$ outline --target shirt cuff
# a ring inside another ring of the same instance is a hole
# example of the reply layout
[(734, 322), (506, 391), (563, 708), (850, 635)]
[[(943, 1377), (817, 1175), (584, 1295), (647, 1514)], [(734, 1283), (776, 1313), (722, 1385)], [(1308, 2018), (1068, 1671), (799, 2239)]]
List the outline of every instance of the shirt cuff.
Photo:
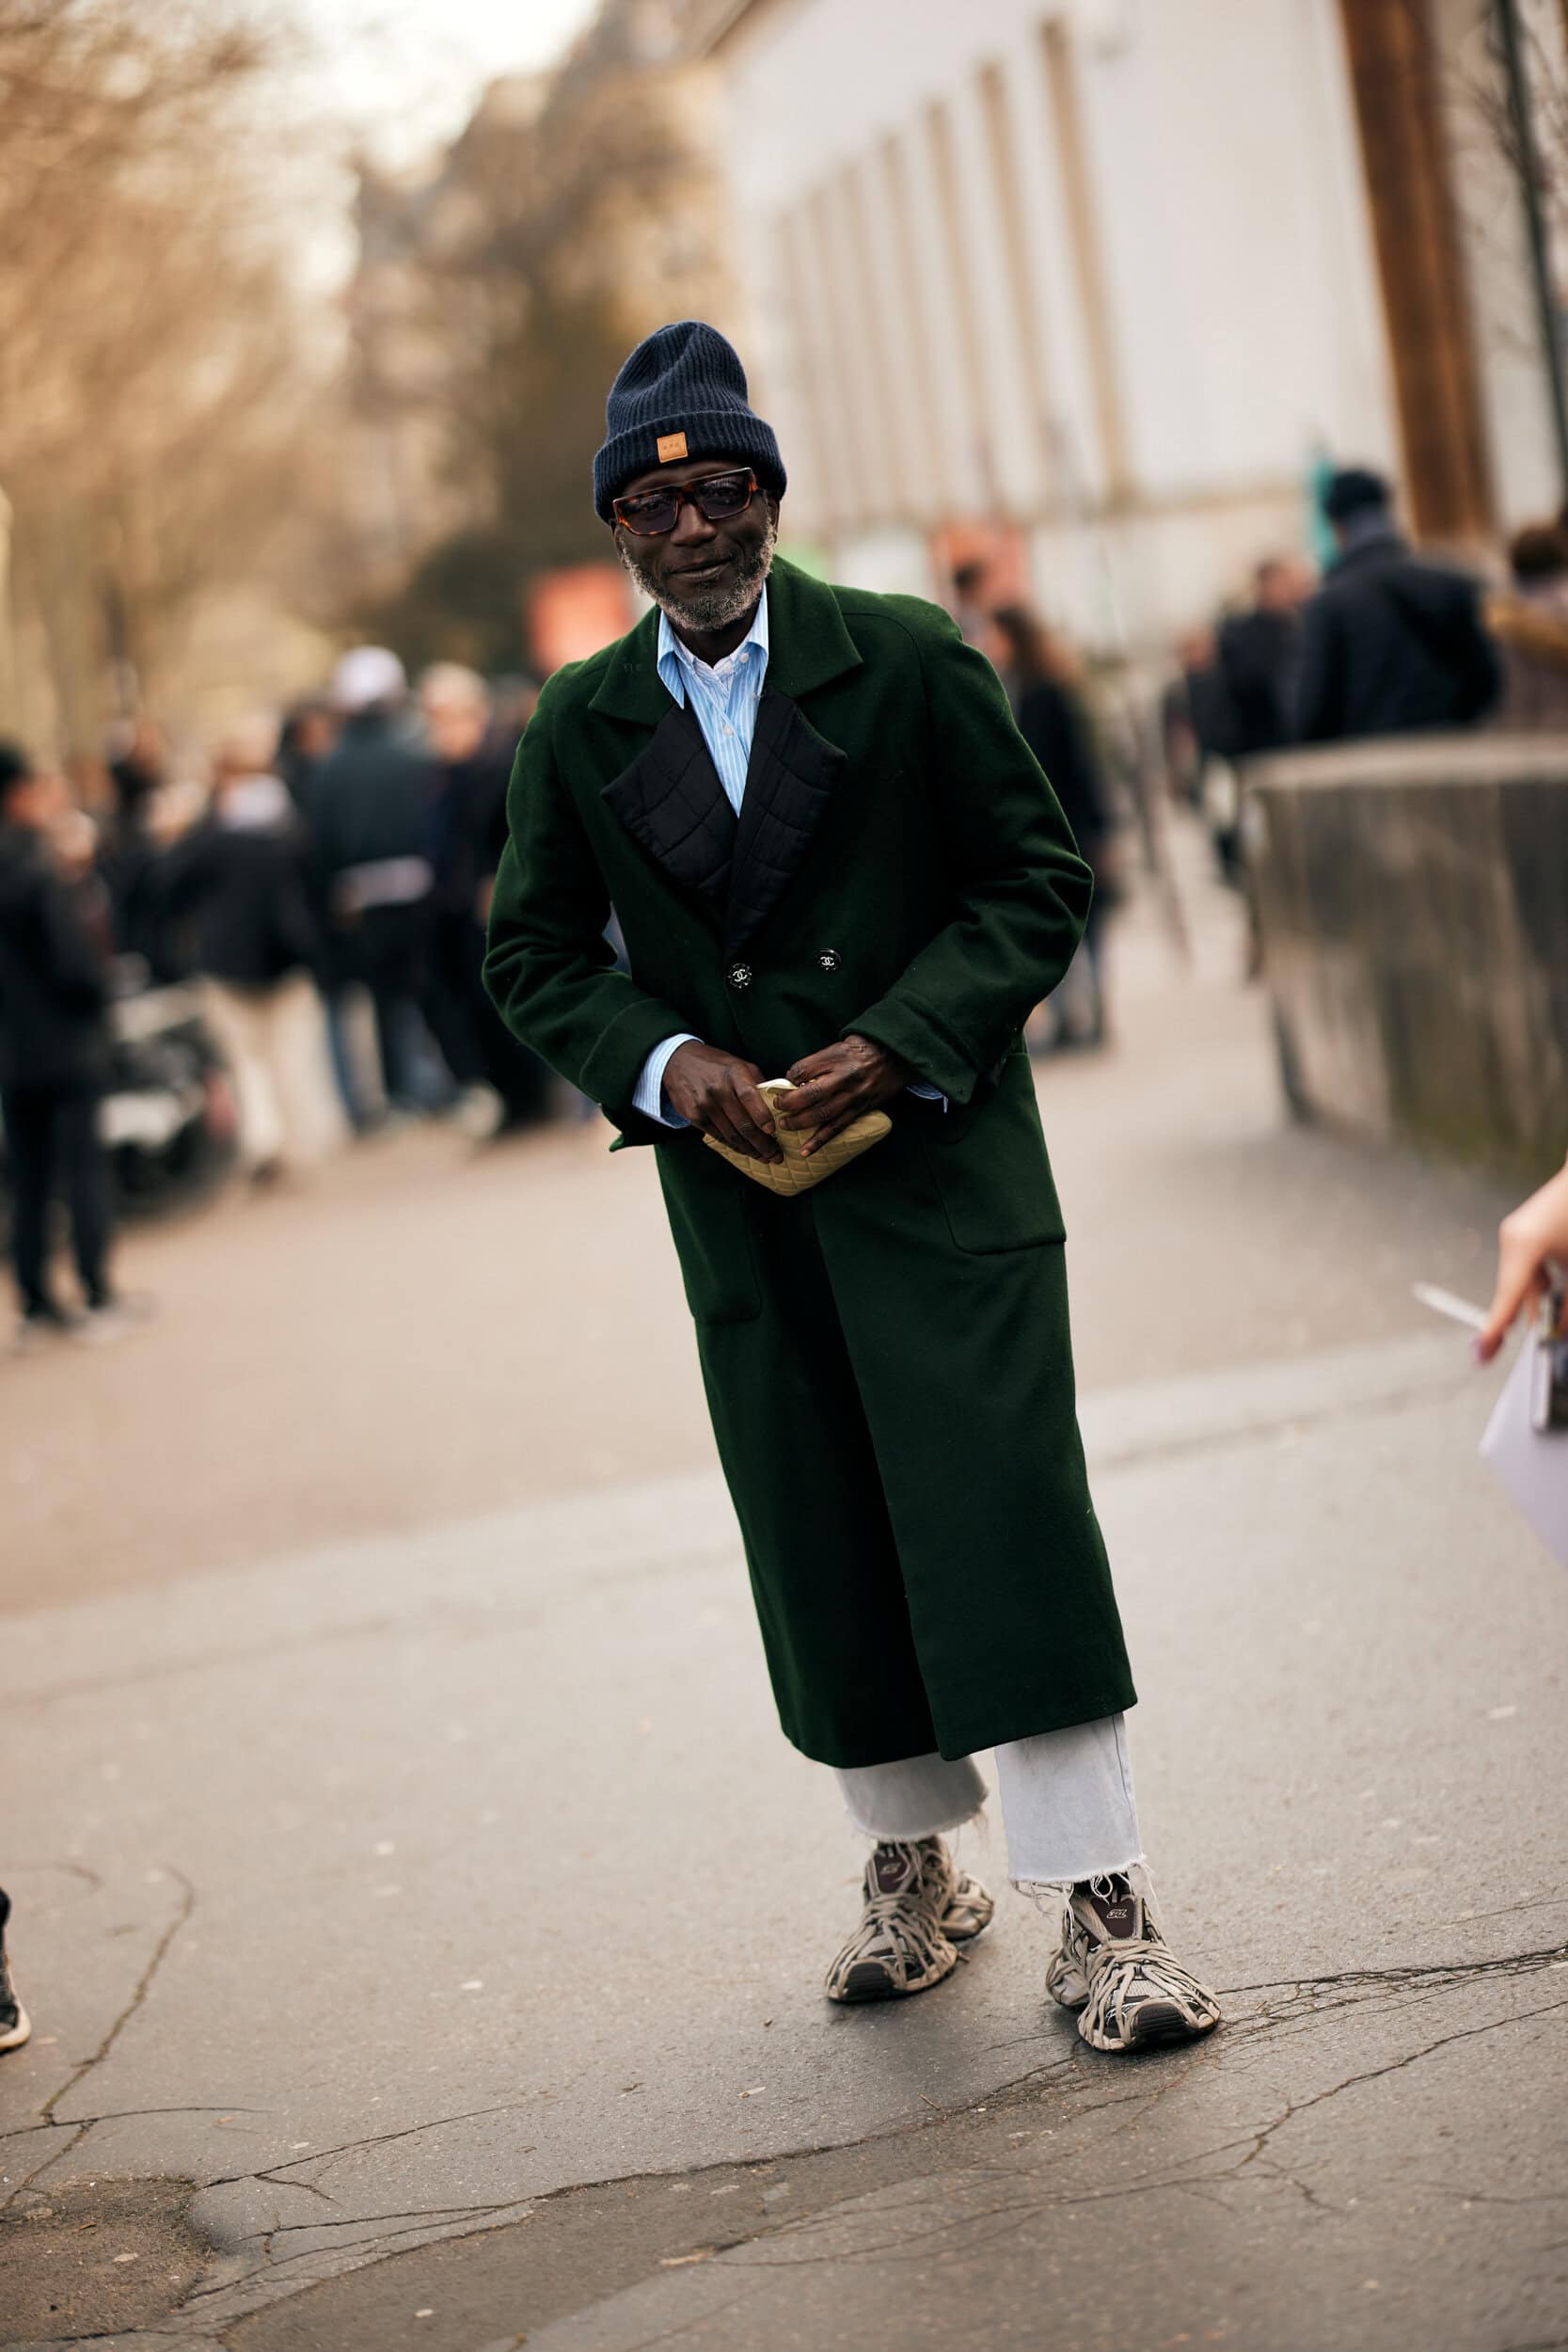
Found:
[(939, 1103), (944, 1112), (949, 1108), (949, 1098), (939, 1089), (923, 1080), (911, 1083), (905, 1090), (916, 1098)]
[(661, 1041), (647, 1057), (634, 1091), (633, 1106), (639, 1113), (671, 1129), (686, 1128), (689, 1122), (669, 1111), (663, 1101), (662, 1085), (666, 1067), (675, 1052), (683, 1043), (701, 1041), (693, 1033), (677, 1033)]

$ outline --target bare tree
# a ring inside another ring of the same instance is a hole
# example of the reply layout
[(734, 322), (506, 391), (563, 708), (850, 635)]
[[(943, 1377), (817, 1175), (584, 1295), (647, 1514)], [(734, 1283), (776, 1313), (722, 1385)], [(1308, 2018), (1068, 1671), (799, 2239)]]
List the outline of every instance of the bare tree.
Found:
[(433, 178), (404, 190), (367, 172), (360, 194), (365, 262), (356, 284), (359, 410), (394, 437), (400, 421), (422, 432), (432, 471), (424, 488), (397, 480), (399, 512), (416, 527), (400, 550), (402, 576), (368, 614), (419, 657), (449, 653), (497, 667), (515, 665), (521, 646), (520, 596), (531, 574), (609, 552), (589, 501), (589, 465), (602, 432), (605, 391), (632, 342), (664, 318), (722, 300), (721, 220), (714, 167), (695, 109), (675, 12), (647, 0), (607, 0), (595, 24), (548, 84), (502, 83), (492, 89)]
[(13, 707), (4, 717), (87, 744), (108, 708), (153, 690), (192, 605), (215, 581), (258, 564), (283, 514), (315, 373), (303, 301), (286, 267), (274, 177), (288, 165), (278, 21), (251, 0), (0, 0), (0, 482), (13, 513), (11, 644), (0, 677)]

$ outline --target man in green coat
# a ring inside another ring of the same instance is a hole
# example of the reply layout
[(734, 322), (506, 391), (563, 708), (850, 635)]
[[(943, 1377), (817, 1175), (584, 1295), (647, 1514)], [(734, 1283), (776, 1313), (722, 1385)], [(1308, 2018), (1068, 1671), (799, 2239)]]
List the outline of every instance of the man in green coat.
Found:
[[(514, 1032), (602, 1106), (625, 1145), (653, 1144), (784, 1730), (804, 1753), (836, 1769), (852, 1820), (874, 1841), (860, 1927), (828, 1972), (830, 1997), (856, 2001), (920, 1992), (945, 1977), (993, 1905), (942, 1843), (985, 1799), (973, 1753), (994, 1748), (1014, 1881), (1058, 1897), (1062, 1930), (1046, 1978), (1093, 2046), (1118, 2051), (1208, 2031), (1218, 2005), (1164, 1943), (1148, 1896), (1127, 1764), (1123, 1713), (1135, 1697), (1076, 1423), (1061, 1220), (1020, 1029), (1071, 961), (1092, 881), (992, 671), (941, 611), (917, 599), (823, 586), (772, 554), (785, 474), (772, 430), (751, 409), (738, 356), (712, 327), (689, 321), (659, 329), (630, 356), (611, 389), (594, 484), (596, 509), (654, 609), (619, 643), (549, 678), (518, 755), (490, 922), (485, 980)], [(892, 1132), (810, 1189), (780, 1194), (746, 1177), (782, 1167), (781, 1124), (805, 1163), (871, 1112)], [(614, 908), (630, 968), (619, 971), (604, 931)]]

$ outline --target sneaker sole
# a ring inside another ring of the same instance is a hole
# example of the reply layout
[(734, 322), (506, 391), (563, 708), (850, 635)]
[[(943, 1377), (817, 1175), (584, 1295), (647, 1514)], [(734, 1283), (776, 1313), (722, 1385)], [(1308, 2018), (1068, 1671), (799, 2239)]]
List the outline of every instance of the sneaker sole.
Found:
[(1143, 2006), (1134, 2018), (1125, 2042), (1084, 2031), (1080, 2026), (1081, 2037), (1088, 2046), (1108, 2054), (1123, 2054), (1166, 2046), (1201, 2038), (1213, 2030), (1220, 2021), (1217, 2017), (1193, 2026), (1177, 2007), (1169, 2004), (1151, 2003)]
[(947, 1964), (915, 1981), (896, 1984), (884, 1966), (877, 1962), (857, 1963), (849, 1969), (841, 1986), (827, 1993), (827, 1997), (842, 2005), (858, 2005), (913, 1996), (932, 1988), (948, 1978), (956, 1968), (958, 1956), (956, 1950)]
[(16, 2025), (0, 2033), (0, 2053), (24, 2045), (30, 2037), (32, 2029), (30, 2021), (24, 2010), (18, 2005)]

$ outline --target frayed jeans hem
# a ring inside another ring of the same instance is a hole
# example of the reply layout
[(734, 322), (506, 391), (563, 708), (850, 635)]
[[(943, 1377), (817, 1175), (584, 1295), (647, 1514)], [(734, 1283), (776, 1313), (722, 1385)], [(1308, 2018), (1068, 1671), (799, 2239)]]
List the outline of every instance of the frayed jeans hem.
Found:
[(1072, 1875), (1010, 1877), (1010, 1883), (1018, 1892), (1028, 1898), (1070, 1894), (1075, 1887), (1087, 1883), (1096, 1878), (1138, 1873), (1147, 1877), (1147, 1858), (1140, 1851), (1130, 1858), (1112, 1862), (1099, 1862), (1091, 1867), (1079, 1870)]

